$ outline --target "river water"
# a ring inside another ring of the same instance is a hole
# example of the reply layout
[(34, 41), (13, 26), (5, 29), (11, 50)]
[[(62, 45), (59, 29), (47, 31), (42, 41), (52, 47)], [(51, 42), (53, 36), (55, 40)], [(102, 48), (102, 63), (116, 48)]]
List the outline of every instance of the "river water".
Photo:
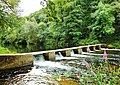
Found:
[[(47, 61), (45, 60), (43, 55), (38, 55), (34, 57), (34, 59), (33, 66), (29, 66), (29, 68), (26, 68), (22, 70), (24, 71), (18, 70), (11, 72), (13, 73), (8, 73), (5, 77), (4, 75), (6, 74), (3, 74), (3, 77), (0, 77), (0, 85), (81, 85), (80, 82), (81, 76), (82, 74), (87, 75), (87, 70), (85, 64), (83, 62), (84, 60), (90, 64), (94, 63), (95, 65), (100, 66), (98, 65), (102, 62), (104, 62), (103, 57), (103, 51), (97, 51), (93, 53), (90, 53), (84, 52), (81, 54), (75, 54), (73, 50), (71, 53), (71, 57), (67, 57), (63, 56), (59, 51), (56, 55), (56, 60), (54, 61)], [(111, 68), (114, 68), (114, 70), (120, 68), (120, 51), (109, 50), (108, 52), (107, 50), (108, 60), (110, 64)], [(2, 76), (1, 74), (0, 76)]]

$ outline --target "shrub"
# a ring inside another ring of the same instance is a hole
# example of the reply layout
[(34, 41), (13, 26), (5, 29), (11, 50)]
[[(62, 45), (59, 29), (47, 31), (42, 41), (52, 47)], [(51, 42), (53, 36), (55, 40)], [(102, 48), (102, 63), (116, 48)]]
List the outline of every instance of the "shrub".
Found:
[(13, 53), (11, 51), (6, 48), (0, 46), (0, 54), (9, 53)]

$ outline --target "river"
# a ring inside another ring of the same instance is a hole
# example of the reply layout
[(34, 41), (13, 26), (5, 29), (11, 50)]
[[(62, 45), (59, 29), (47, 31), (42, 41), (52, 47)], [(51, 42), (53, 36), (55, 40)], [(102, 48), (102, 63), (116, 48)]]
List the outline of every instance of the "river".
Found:
[[(82, 62), (86, 61), (94, 70), (94, 67), (98, 67), (103, 63), (105, 62), (103, 58), (103, 51), (98, 51), (90, 53), (85, 52), (82, 54), (75, 54), (73, 50), (71, 53), (71, 57), (67, 57), (63, 56), (59, 51), (56, 55), (56, 57), (55, 61), (47, 61), (45, 60), (43, 55), (38, 55), (34, 57), (34, 59), (33, 66), (28, 66), (21, 70), (22, 69), (16, 69), (16, 70), (12, 72), (10, 70), (10, 72), (6, 74), (0, 75), (1, 77), (0, 81), (0, 85), (86, 85), (81, 83), (84, 80), (83, 75), (90, 75), (87, 73), (89, 73), (85, 64), (85, 63)], [(108, 69), (110, 69), (115, 70), (120, 68), (120, 51), (112, 50), (108, 50), (107, 53), (109, 65)], [(117, 77), (120, 77), (118, 73)], [(119, 85), (120, 83), (117, 82), (117, 84)], [(96, 84), (90, 84), (93, 85), (98, 85)], [(89, 82), (91, 82), (90, 80)]]

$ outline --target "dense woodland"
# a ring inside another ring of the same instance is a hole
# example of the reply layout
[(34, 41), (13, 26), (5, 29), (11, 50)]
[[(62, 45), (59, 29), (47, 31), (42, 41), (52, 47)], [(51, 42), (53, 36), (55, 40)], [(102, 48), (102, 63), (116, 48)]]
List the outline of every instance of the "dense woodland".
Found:
[(34, 13), (30, 14), (30, 15), (25, 17), (21, 17), (17, 14), (20, 12), (16, 9), (18, 5), (19, 1), (20, 0), (0, 0), (0, 43), (3, 44), (11, 44), (15, 45), (18, 44), (35, 45), (39, 45), (43, 47), (45, 49), (54, 49), (68, 47), (83, 45), (99, 43), (103, 43), (118, 47), (120, 48), (120, 0), (50, 0), (46, 1), (47, 6)]

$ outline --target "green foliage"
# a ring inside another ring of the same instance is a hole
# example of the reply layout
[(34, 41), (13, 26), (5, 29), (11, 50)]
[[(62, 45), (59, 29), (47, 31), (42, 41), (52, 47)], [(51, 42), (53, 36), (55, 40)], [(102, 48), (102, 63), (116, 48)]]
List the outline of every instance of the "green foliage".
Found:
[(114, 25), (116, 29), (115, 28), (115, 33), (118, 34), (120, 33), (120, 0), (118, 3), (117, 1), (110, 4), (114, 7), (115, 11), (114, 15), (115, 17), (115, 24)]
[(0, 27), (0, 31), (5, 29), (6, 28), (10, 26), (10, 27), (14, 25), (13, 21), (14, 22), (16, 21), (13, 19), (17, 18), (15, 16), (15, 8), (18, 4), (19, 0), (0, 0), (0, 4), (1, 2), (0, 7), (0, 23), (1, 23)]
[(17, 36), (17, 32), (15, 31), (18, 31), (14, 28), (19, 28), (21, 25), (20, 20), (21, 19), (16, 16), (17, 13), (16, 10), (17, 12), (16, 8), (18, 5), (19, 0), (0, 0), (0, 4), (1, 2), (0, 7), (0, 42), (1, 44), (4, 43), (8, 42), (7, 43), (9, 42), (10, 43), (16, 42), (15, 41), (17, 37), (16, 34)]
[(25, 33), (23, 35), (25, 40), (27, 41), (27, 44), (31, 43), (35, 44), (33, 43), (36, 43), (37, 36), (36, 33), (38, 32), (37, 25), (36, 21), (34, 19), (34, 17), (32, 21), (27, 21), (26, 19), (24, 26), (23, 24), (23, 28), (22, 33)]
[(78, 43), (81, 45), (87, 45), (93, 44), (97, 44), (101, 43), (97, 40), (91, 39), (86, 39), (82, 40)]
[(63, 77), (67, 78), (71, 76), (72, 71), (70, 70), (68, 71), (63, 73), (63, 75), (59, 74), (60, 73), (55, 73), (53, 76), (54, 81), (55, 80), (59, 80), (58, 81), (62, 79), (62, 77)]
[[(82, 32), (84, 32), (85, 29), (83, 28), (85, 19), (83, 19), (83, 16), (86, 16), (82, 14), (86, 13), (83, 10), (81, 4), (82, 6), (82, 2), (81, 2), (78, 0), (74, 1), (74, 0), (73, 1), (63, 0), (64, 1), (57, 0), (53, 0), (49, 2), (48, 3), (47, 10), (49, 10), (45, 13), (47, 13), (47, 17), (48, 19), (52, 17), (52, 20), (51, 21), (49, 20), (50, 23), (52, 21), (53, 23), (51, 24), (49, 24), (49, 26), (53, 33), (53, 35), (56, 41), (57, 40), (59, 39), (58, 43), (59, 42), (64, 42), (64, 45), (65, 47), (78, 45), (79, 39), (81, 38)], [(56, 32), (57, 34), (58, 35), (54, 35)], [(56, 24), (53, 24), (54, 22)]]
[[(63, 18), (64, 19), (63, 24), (64, 29), (65, 33), (66, 44), (67, 42), (69, 45), (69, 46), (74, 44), (74, 45), (78, 43), (79, 39), (82, 34), (81, 31), (81, 26), (82, 28), (81, 24), (82, 26), (82, 21), (81, 16), (82, 18), (81, 13), (80, 5), (78, 6), (74, 6), (74, 4), (72, 8), (71, 6), (71, 9), (68, 15)], [(68, 8), (67, 10), (69, 10)]]
[(73, 73), (70, 71), (68, 71), (64, 73), (64, 77), (69, 78), (67, 77), (71, 77), (69, 76)]
[[(100, 0), (100, 2), (95, 0), (48, 0), (47, 2), (47, 6), (34, 13), (33, 13), (29, 16), (20, 18), (16, 17), (15, 9), (18, 4), (19, 0), (10, 0), (4, 1), (6, 0), (1, 0), (3, 4), (0, 4), (0, 32), (0, 42), (3, 43), (9, 43), (13, 44), (20, 43), (35, 44), (33, 45), (39, 44), (45, 48), (48, 49), (54, 49), (66, 47), (76, 46), (81, 45), (92, 44), (96, 43), (105, 42), (108, 40), (110, 41), (119, 40), (118, 38), (114, 38), (114, 40), (113, 40), (108, 36), (113, 36), (120, 33), (120, 25), (119, 27), (120, 19), (120, 8), (119, 10), (120, 1), (116, 0)], [(9, 8), (7, 12), (6, 10)], [(105, 38), (108, 37), (107, 39)]]
[(91, 16), (91, 17), (95, 19), (94, 23), (90, 26), (91, 31), (92, 29), (92, 34), (93, 34), (98, 38), (103, 36), (104, 35), (110, 34), (114, 33), (115, 29), (114, 30), (113, 23), (115, 22), (115, 18), (113, 14), (114, 9), (113, 8), (112, 6), (108, 4), (104, 4), (101, 2), (98, 3), (98, 9), (94, 12), (96, 13), (92, 13)]
[(108, 47), (115, 48), (120, 48), (120, 41), (115, 41), (109, 44), (108, 43)]
[[(108, 62), (110, 61), (101, 61), (100, 59), (100, 62), (95, 62), (95, 58), (91, 60), (90, 59), (91, 63), (87, 63), (89, 64), (89, 67), (85, 66), (81, 66), (84, 67), (84, 70), (80, 68), (79, 70), (79, 74), (78, 74), (76, 79), (75, 77), (76, 82), (78, 79), (79, 84), (82, 85), (119, 85), (120, 83), (120, 77), (119, 79), (120, 75), (120, 69), (119, 65), (112, 65)], [(74, 74), (72, 73), (72, 69), (70, 70), (62, 73), (61, 71), (60, 73), (58, 72), (55, 73), (52, 78), (54, 79), (52, 80), (58, 81), (58, 82), (62, 80), (62, 79), (66, 79), (71, 81), (74, 80), (74, 75), (77, 76)]]
[[(115, 68), (114, 66), (109, 65), (109, 63), (104, 63), (106, 62), (102, 63), (101, 62), (100, 66), (96, 66), (95, 63), (91, 63), (93, 64), (91, 65), (92, 67), (91, 66), (92, 70), (93, 71), (92, 73), (91, 70), (87, 70), (87, 73), (86, 74), (82, 73), (82, 77), (80, 79), (80, 84), (87, 85), (119, 85), (120, 83), (119, 75), (120, 73), (119, 69), (120, 69), (120, 68)], [(93, 75), (93, 72), (95, 73), (95, 75)]]
[(0, 54), (11, 53), (8, 49), (0, 46)]
[(55, 75), (54, 73), (53, 79), (55, 80), (59, 80), (61, 77), (57, 72)]

